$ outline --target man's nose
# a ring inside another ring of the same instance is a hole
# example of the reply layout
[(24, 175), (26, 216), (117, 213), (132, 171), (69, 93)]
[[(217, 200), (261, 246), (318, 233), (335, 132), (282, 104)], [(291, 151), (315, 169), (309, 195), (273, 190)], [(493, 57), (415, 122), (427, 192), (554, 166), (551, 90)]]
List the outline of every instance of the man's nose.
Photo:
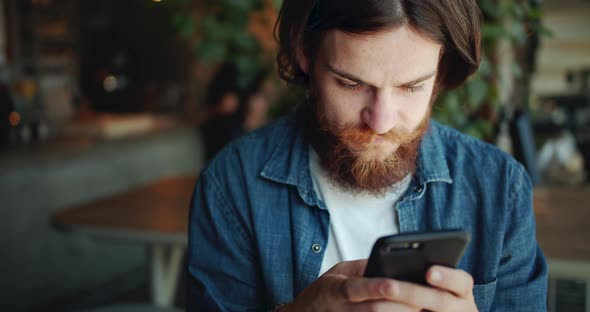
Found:
[(373, 130), (376, 134), (382, 134), (386, 133), (394, 127), (397, 121), (397, 106), (394, 102), (394, 98), (390, 92), (384, 91), (380, 91), (375, 93), (371, 101), (362, 111), (362, 121)]

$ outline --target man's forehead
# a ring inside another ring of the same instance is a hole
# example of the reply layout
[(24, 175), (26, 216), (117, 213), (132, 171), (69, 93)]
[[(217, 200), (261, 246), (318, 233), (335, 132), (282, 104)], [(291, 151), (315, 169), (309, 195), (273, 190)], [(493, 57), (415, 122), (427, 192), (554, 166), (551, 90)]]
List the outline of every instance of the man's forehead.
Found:
[(321, 58), (320, 62), (333, 69), (350, 74), (368, 83), (379, 85), (383, 83), (392, 85), (406, 83), (423, 77), (437, 70), (441, 45), (416, 33), (407, 27), (401, 27), (396, 29), (386, 30), (370, 34), (349, 34), (336, 30), (326, 33), (319, 56)]

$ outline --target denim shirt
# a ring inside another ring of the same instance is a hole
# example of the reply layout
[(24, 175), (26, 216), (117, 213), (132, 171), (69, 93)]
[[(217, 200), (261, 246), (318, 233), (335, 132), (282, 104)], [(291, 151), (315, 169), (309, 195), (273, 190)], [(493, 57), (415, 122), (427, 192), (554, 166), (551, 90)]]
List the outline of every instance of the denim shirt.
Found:
[[(303, 134), (305, 110), (299, 110), (270, 125), (240, 138), (225, 147), (200, 175), (193, 196), (189, 225), (188, 277), (187, 311), (265, 311), (280, 303), (290, 302), (305, 288), (317, 279), (328, 239), (330, 215), (315, 194), (309, 170), (308, 144)], [(433, 121), (420, 146), (416, 172), (408, 189), (395, 206), (397, 212), (400, 232), (435, 230), (449, 228), (462, 228), (471, 232), (471, 240), (458, 267), (470, 273), (474, 279), (473, 293), (479, 311), (546, 311), (547, 269), (544, 257), (536, 241), (531, 182), (523, 167), (512, 158), (496, 148)]]

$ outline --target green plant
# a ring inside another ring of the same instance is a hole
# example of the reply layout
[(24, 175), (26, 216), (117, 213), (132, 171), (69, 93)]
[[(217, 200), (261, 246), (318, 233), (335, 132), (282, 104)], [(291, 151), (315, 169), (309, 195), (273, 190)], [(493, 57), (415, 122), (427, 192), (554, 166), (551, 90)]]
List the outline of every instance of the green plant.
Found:
[[(262, 71), (268, 70), (272, 66), (273, 58), (268, 55), (261, 45), (260, 38), (256, 38), (256, 33), (252, 31), (252, 14), (263, 13), (268, 6), (267, 0), (234, 0), (200, 1), (196, 3), (189, 0), (170, 0), (169, 4), (173, 10), (172, 23), (182, 38), (193, 43), (192, 49), (199, 62), (210, 63), (232, 62), (236, 65), (240, 73), (240, 84), (243, 88)], [(258, 22), (262, 19), (264, 24), (269, 27), (269, 34), (272, 34), (272, 20), (264, 20), (265, 16), (261, 15)]]
[[(501, 108), (505, 113), (516, 107), (526, 106), (530, 87), (530, 75), (533, 70), (536, 46), (535, 41), (541, 36), (549, 33), (541, 24), (542, 11), (540, 7), (533, 6), (529, 0), (479, 0), (478, 2), (484, 17), (484, 22), (482, 30), (482, 42), (484, 49), (484, 53), (480, 69), (461, 87), (455, 90), (441, 93), (433, 112), (434, 118), (471, 135), (484, 139), (491, 140), (494, 126), (498, 121), (498, 113)], [(498, 54), (498, 46), (502, 40), (506, 40), (511, 49), (499, 53), (513, 53), (510, 72), (514, 83), (510, 93), (501, 98), (501, 91), (502, 79), (508, 78), (502, 76)]]

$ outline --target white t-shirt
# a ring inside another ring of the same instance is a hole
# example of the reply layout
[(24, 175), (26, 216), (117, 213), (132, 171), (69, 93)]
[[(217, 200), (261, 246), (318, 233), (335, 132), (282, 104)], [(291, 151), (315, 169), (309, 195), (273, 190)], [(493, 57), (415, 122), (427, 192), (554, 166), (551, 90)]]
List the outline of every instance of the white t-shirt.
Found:
[(380, 237), (398, 233), (398, 220), (395, 205), (400, 196), (408, 189), (412, 176), (408, 176), (383, 196), (375, 196), (363, 193), (350, 193), (335, 185), (321, 166), (316, 152), (310, 147), (310, 171), (315, 191), (319, 199), (324, 202), (330, 214), (330, 222), (329, 237), (320, 271), (320, 276), (339, 262), (368, 258), (373, 244)]

